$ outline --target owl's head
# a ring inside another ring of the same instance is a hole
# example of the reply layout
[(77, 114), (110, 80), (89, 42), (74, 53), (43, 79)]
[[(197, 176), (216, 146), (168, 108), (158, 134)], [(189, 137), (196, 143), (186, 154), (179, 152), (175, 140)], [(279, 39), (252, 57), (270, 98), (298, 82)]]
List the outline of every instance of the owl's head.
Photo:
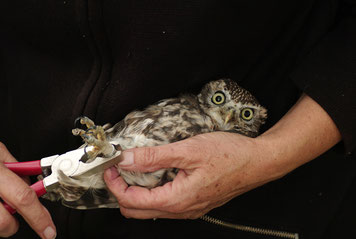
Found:
[(198, 97), (198, 99), (204, 111), (214, 120), (217, 127), (216, 130), (227, 131), (239, 133), (251, 137), (257, 137), (260, 126), (265, 122), (267, 115), (267, 110), (259, 104), (255, 97), (249, 92), (241, 87), (234, 81), (227, 79), (222, 79), (220, 80), (210, 82), (204, 86)]

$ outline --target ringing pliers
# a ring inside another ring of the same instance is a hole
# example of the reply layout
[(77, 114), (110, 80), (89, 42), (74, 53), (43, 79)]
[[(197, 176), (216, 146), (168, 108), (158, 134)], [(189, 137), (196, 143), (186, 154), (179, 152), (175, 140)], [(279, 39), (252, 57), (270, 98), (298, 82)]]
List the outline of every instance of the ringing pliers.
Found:
[[(60, 170), (66, 175), (73, 178), (84, 176), (89, 176), (100, 172), (120, 162), (120, 157), (121, 151), (117, 150), (116, 151), (113, 145), (113, 156), (104, 158), (98, 156), (91, 163), (84, 163), (82, 160), (88, 150), (92, 150), (93, 146), (89, 146), (70, 151), (60, 155), (55, 155), (43, 158), (40, 160), (25, 162), (4, 163), (5, 166), (15, 173), (21, 176), (30, 176), (43, 174), (47, 176), (30, 186), (36, 193), (38, 197), (39, 197), (54, 189), (59, 186), (58, 175), (58, 170)], [(3, 205), (12, 215), (17, 211), (4, 202)]]

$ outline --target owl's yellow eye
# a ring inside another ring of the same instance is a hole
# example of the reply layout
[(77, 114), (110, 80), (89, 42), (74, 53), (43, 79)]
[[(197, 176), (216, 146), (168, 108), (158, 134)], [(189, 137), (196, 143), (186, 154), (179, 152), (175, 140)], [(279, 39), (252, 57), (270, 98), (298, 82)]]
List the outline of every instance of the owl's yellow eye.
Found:
[(254, 113), (253, 109), (249, 108), (244, 108), (241, 112), (241, 118), (244, 120), (248, 121), (252, 119), (254, 114)]
[(223, 93), (219, 91), (215, 93), (212, 98), (212, 102), (217, 105), (223, 104), (225, 101), (225, 97), (224, 93)]

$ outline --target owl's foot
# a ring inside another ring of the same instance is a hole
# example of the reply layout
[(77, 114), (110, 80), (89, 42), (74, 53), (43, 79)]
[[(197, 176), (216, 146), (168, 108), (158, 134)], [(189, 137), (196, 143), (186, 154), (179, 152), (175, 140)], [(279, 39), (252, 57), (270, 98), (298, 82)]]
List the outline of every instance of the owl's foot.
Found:
[(99, 126), (95, 125), (95, 123), (87, 117), (80, 117), (77, 119), (82, 125), (86, 125), (87, 129), (86, 130), (80, 129), (77, 128), (72, 130), (73, 135), (77, 136), (81, 136), (87, 146), (93, 146), (92, 150), (87, 152), (88, 161), (90, 161), (94, 159), (99, 155), (101, 155), (105, 157), (109, 157), (113, 155), (115, 153), (115, 149), (113, 145), (107, 140), (104, 126)]

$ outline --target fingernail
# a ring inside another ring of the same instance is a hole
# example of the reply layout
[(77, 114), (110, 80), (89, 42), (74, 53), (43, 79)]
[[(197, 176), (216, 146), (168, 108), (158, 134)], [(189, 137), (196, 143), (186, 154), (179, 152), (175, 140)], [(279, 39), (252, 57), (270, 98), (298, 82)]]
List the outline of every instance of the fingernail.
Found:
[(119, 166), (128, 166), (133, 164), (134, 162), (134, 156), (133, 152), (125, 152), (125, 150), (122, 154), (122, 159), (123, 159), (119, 164)]
[(105, 175), (108, 179), (112, 179), (112, 172), (111, 168), (107, 168), (109, 169), (106, 169), (104, 173)]
[(43, 233), (46, 239), (55, 239), (56, 237), (56, 233), (54, 229), (52, 227), (48, 226), (44, 231)]
[(119, 176), (118, 173), (117, 169), (114, 167), (110, 167), (112, 168), (107, 169), (105, 172), (107, 178), (111, 180), (118, 177)]

